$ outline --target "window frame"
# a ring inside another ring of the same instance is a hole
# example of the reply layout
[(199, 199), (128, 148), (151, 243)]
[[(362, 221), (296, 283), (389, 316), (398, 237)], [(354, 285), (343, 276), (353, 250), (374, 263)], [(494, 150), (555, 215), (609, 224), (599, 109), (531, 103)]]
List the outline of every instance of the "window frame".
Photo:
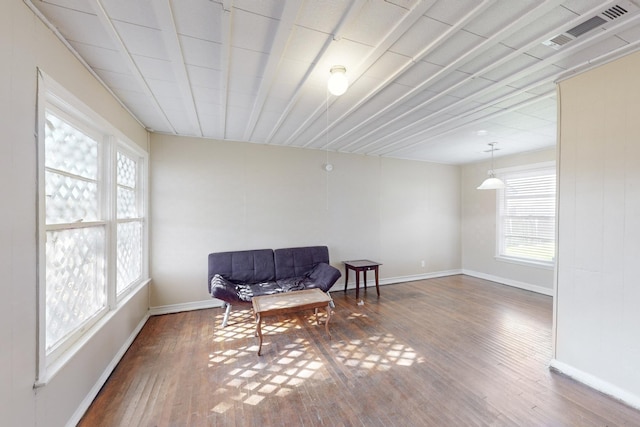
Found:
[[(496, 234), (495, 259), (499, 261), (552, 270), (555, 266), (557, 254), (555, 253), (552, 261), (547, 261), (523, 257), (517, 257), (503, 254), (502, 251), (505, 246), (504, 237), (504, 228), (502, 207), (501, 202), (504, 198), (505, 190), (508, 185), (508, 176), (517, 174), (524, 175), (528, 173), (539, 171), (542, 172), (553, 169), (556, 175), (555, 186), (555, 205), (553, 221), (555, 227), (557, 227), (557, 195), (558, 191), (557, 168), (555, 161), (537, 163), (498, 169), (494, 171), (497, 177), (505, 181), (505, 189), (496, 190)], [(554, 252), (556, 248), (557, 230), (554, 230), (553, 237)]]
[[(145, 175), (148, 168), (145, 154), (141, 154), (140, 150), (135, 150), (127, 143), (119, 139), (115, 145), (115, 153), (113, 157), (116, 165), (113, 169), (114, 197), (116, 199), (113, 205), (114, 211), (113, 215), (115, 228), (114, 235), (116, 240), (113, 246), (115, 252), (113, 255), (115, 260), (117, 260), (117, 231), (118, 225), (122, 223), (139, 222), (141, 225), (141, 242), (142, 246), (141, 262), (142, 266), (140, 276), (133, 282), (124, 287), (119, 293), (117, 283), (115, 285), (115, 299), (116, 303), (127, 297), (141, 280), (148, 277), (148, 251), (144, 247), (148, 239), (148, 228), (146, 225), (148, 212), (148, 180)], [(117, 154), (121, 153), (134, 160), (139, 170), (136, 176), (136, 200), (138, 216), (133, 218), (118, 218), (117, 211), (117, 190), (119, 185), (117, 181)], [(117, 281), (117, 265), (114, 274), (115, 280)]]
[[(149, 282), (148, 203), (148, 174), (149, 166), (148, 153), (134, 143), (107, 121), (38, 68), (36, 131), (35, 136), (37, 160), (36, 178), (37, 182), (36, 200), (37, 208), (37, 288), (36, 292), (37, 322), (37, 359), (35, 387), (44, 386), (83, 346), (112, 316), (127, 300), (129, 296)], [(59, 229), (63, 230), (98, 226), (104, 228), (104, 242), (103, 255), (105, 282), (105, 305), (68, 334), (51, 349), (47, 350), (46, 333), (47, 329), (46, 318), (47, 303), (46, 286), (46, 240), (48, 231)], [(45, 123), (47, 110), (98, 142), (98, 220), (77, 223), (46, 224), (45, 164)], [(136, 192), (141, 225), (141, 275), (117, 295), (117, 211), (116, 155), (119, 150), (135, 158), (140, 169), (137, 178), (139, 186)]]

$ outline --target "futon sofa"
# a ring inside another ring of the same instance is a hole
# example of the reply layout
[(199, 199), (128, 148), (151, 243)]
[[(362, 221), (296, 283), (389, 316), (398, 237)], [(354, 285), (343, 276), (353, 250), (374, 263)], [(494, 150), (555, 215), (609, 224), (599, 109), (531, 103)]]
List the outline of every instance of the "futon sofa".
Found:
[(253, 296), (263, 295), (307, 289), (318, 288), (326, 292), (332, 287), (341, 275), (340, 271), (329, 264), (329, 255), (327, 246), (311, 246), (305, 247), (274, 249), (267, 249), (211, 253), (208, 257), (208, 289), (212, 297), (224, 301), (227, 306), (222, 325), (226, 326), (232, 305), (250, 304)]

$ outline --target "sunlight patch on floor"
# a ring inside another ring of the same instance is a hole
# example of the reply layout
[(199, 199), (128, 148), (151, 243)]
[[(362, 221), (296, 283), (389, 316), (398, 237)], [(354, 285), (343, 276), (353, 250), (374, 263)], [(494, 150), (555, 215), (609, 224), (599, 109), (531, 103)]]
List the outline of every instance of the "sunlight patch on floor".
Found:
[(424, 363), (424, 358), (418, 355), (415, 350), (410, 347), (398, 342), (392, 334), (386, 334), (381, 336), (376, 335), (364, 340), (355, 339), (347, 342), (342, 341), (332, 345), (336, 353), (336, 359), (346, 366), (367, 370), (386, 371), (395, 366), (411, 367), (414, 363)]

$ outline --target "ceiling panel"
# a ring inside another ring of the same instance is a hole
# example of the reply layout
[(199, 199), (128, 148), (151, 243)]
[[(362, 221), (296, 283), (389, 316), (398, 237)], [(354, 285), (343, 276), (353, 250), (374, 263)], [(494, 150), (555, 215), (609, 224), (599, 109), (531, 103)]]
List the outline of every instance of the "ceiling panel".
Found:
[[(501, 144), (499, 156), (554, 146), (556, 134), (555, 80), (640, 49), (640, 0), (427, 0), (312, 0), (133, 0), (25, 0), (90, 68), (144, 126), (156, 132), (309, 148), (455, 164), (486, 160), (486, 141), (477, 137), (477, 130), (486, 129)], [(630, 12), (555, 49), (542, 44), (618, 2)], [(326, 83), (333, 65), (344, 65), (351, 86), (343, 96), (328, 95)]]
[[(171, 8), (177, 31), (181, 35), (212, 42), (221, 43), (223, 36), (221, 32), (223, 26), (218, 24), (222, 21), (224, 13), (221, 2), (213, 2), (209, 0), (180, 0), (179, 3), (173, 1)], [(215, 23), (218, 25), (211, 25)]]
[(111, 20), (152, 28), (158, 28), (157, 20), (148, 0), (142, 1), (120, 0), (104, 0), (100, 2), (103, 6)]
[(388, 2), (366, 2), (359, 12), (352, 25), (346, 28), (342, 35), (344, 37), (370, 46), (374, 46), (381, 42), (384, 36), (406, 13), (407, 9)]
[(104, 48), (77, 42), (71, 42), (71, 45), (94, 70), (104, 70), (122, 73), (128, 73), (129, 70), (121, 54), (118, 50)]
[(162, 37), (161, 30), (128, 23), (115, 21), (113, 24), (118, 35), (127, 48), (127, 52), (132, 55), (142, 55), (158, 59), (169, 60), (165, 46)]
[(413, 57), (417, 55), (431, 43), (437, 39), (442, 34), (449, 29), (450, 25), (424, 15), (417, 23), (410, 28), (394, 43), (390, 49), (392, 51), (406, 56)]
[(181, 36), (179, 39), (185, 64), (193, 66), (201, 67), (218, 70), (222, 69), (221, 52), (222, 52), (220, 43), (210, 41), (186, 36)]

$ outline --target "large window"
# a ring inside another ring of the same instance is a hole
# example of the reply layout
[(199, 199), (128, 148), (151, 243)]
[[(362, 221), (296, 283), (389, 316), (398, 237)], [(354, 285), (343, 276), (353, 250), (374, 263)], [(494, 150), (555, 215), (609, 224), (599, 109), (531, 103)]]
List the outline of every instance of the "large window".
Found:
[(147, 160), (145, 153), (130, 143), (111, 126), (49, 79), (42, 76), (39, 88), (39, 131), (38, 135), (39, 179), (39, 290), (38, 294), (39, 330), (39, 382), (45, 381), (51, 374), (50, 365), (65, 355), (69, 355), (82, 339), (94, 331), (99, 321), (116, 309), (130, 292), (147, 279), (146, 213), (145, 198)]
[(498, 176), (505, 182), (505, 188), (498, 191), (497, 227), (498, 231), (498, 257), (506, 260), (552, 266), (555, 260), (556, 188), (556, 174), (555, 163), (548, 163), (497, 171)]

